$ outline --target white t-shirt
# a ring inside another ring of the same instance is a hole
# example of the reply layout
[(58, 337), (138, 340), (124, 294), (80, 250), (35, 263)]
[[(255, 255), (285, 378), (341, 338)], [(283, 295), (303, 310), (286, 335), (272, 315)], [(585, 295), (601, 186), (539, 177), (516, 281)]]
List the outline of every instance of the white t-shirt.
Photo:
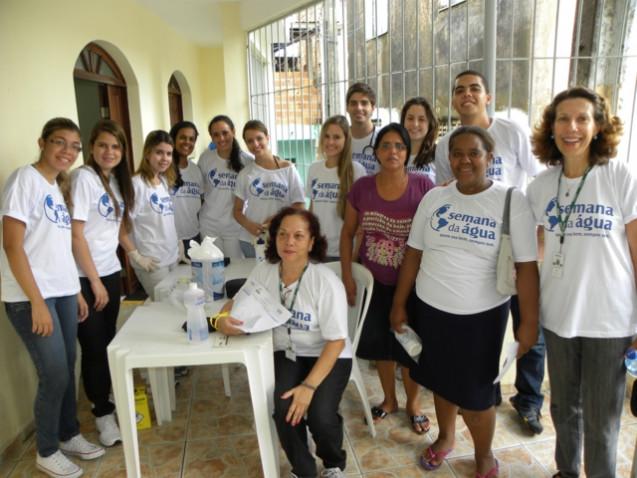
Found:
[[(556, 197), (560, 167), (552, 167), (542, 173), (529, 185), (528, 195), (537, 223), (543, 226), (545, 250), (541, 273), (541, 324), (561, 337), (619, 338), (637, 334), (637, 297), (634, 272), (624, 226), (637, 218), (637, 181), (626, 164), (618, 160), (611, 160), (608, 164), (594, 167), (590, 170), (568, 220), (562, 252), (564, 265), (561, 279), (552, 276), (552, 264), (554, 256), (559, 250), (559, 229)], [(562, 177), (559, 200), (563, 219), (565, 219), (581, 179)]]
[[(306, 186), (306, 193), (312, 202), (313, 213), (317, 216), (320, 222), (322, 234), (326, 236), (328, 243), (327, 256), (340, 257), (339, 247), (341, 230), (344, 220), (338, 215), (337, 208), (339, 197), (339, 188), (338, 167), (328, 168), (324, 159), (311, 164), (308, 172)], [(353, 161), (353, 182), (367, 174), (364, 167), (359, 163)]]
[(135, 205), (131, 215), (133, 226), (133, 235), (136, 247), (140, 254), (158, 259), (160, 268), (174, 264), (178, 258), (178, 241), (176, 232), (172, 199), (164, 182), (163, 178), (159, 185), (155, 186), (150, 185), (139, 175), (134, 175), (133, 180), (133, 186), (135, 194)]
[(352, 148), (352, 160), (363, 165), (368, 175), (372, 175), (376, 173), (380, 170), (380, 166), (374, 154), (373, 149), (377, 131), (375, 126), (373, 130), (367, 137), (357, 139), (353, 137), (351, 138)]
[[(542, 164), (532, 155), (528, 131), (517, 123), (504, 118), (493, 118), (491, 124), (487, 130), (495, 142), (494, 158), (487, 172), (487, 177), (502, 182), (506, 185), (516, 187), (522, 191), (526, 191), (527, 177), (533, 177), (543, 170)], [(449, 132), (439, 140), (436, 149), (435, 157), (436, 179), (438, 185), (454, 178), (449, 161), (449, 139), (452, 132)]]
[[(25, 223), (26, 227), (23, 246), (36, 283), (43, 298), (62, 297), (76, 294), (81, 290), (72, 252), (71, 219), (60, 190), (56, 183), (50, 184), (31, 164), (15, 170), (7, 179), (3, 193), (1, 215), (10, 217)], [(21, 302), (29, 300), (17, 282), (11, 270), (3, 247), (2, 251), (1, 274), (2, 288), (1, 299), (5, 302)]]
[[(244, 202), (244, 214), (250, 220), (260, 224), (264, 222), (267, 218), (275, 214), (283, 207), (290, 206), (295, 203), (304, 203), (305, 199), (302, 183), (299, 175), (293, 164), (279, 169), (272, 170), (266, 169), (254, 163), (252, 167), (244, 168), (237, 177), (237, 185), (234, 194)], [(254, 237), (245, 229), (241, 228), (239, 239), (251, 243)]]
[[(285, 324), (274, 329), (273, 334), (274, 351), (286, 350), (289, 344), (288, 331), (289, 326), (291, 340), (295, 346), (297, 356), (317, 357), (321, 354), (326, 341), (346, 339), (346, 345), (338, 358), (352, 358), (352, 349), (348, 334), (348, 309), (344, 286), (336, 274), (324, 265), (310, 263), (301, 280), (300, 287), (293, 308), (293, 317)], [(279, 283), (279, 265), (262, 262), (255, 267), (249, 277), (263, 285), (276, 300), (280, 302)], [(283, 289), (283, 295), (287, 300), (284, 306), (290, 307), (298, 281)]]
[(203, 192), (203, 179), (201, 171), (193, 161), (189, 160), (186, 168), (180, 170), (184, 184), (179, 189), (171, 188), (171, 194), (173, 203), (175, 224), (177, 232), (177, 236), (180, 240), (193, 238), (200, 232), (198, 215), (202, 204), (201, 199)]
[[(455, 181), (446, 187), (435, 188), (423, 198), (414, 217), (407, 245), (422, 252), (422, 259), (416, 282), (416, 291), (419, 298), (428, 304), (445, 312), (462, 315), (479, 313), (493, 308), (505, 302), (510, 297), (499, 294), (496, 289), (496, 267), (500, 241), (503, 211), (507, 187), (495, 181), (487, 190), (470, 196), (458, 192)], [(514, 190), (511, 198), (510, 223), (513, 257), (516, 262), (529, 262), (538, 259), (534, 219), (529, 204), (521, 192)]]
[[(199, 158), (198, 165), (202, 173), (204, 181), (204, 201), (199, 217), (202, 236), (220, 237), (238, 237), (241, 227), (233, 217), (234, 195), (238, 173), (231, 169), (229, 161), (220, 157), (216, 150), (212, 151), (206, 150)], [(253, 156), (241, 151), (240, 157), (245, 169), (250, 167), (254, 162)]]
[[(87, 242), (92, 260), (99, 276), (104, 277), (121, 270), (121, 265), (117, 256), (117, 249), (119, 241), (119, 233), (122, 216), (124, 212), (124, 205), (115, 176), (110, 175), (109, 184), (119, 204), (120, 210), (120, 217), (116, 217), (116, 212), (111, 198), (104, 188), (96, 171), (91, 166), (84, 166), (73, 171), (71, 175), (71, 191), (73, 203), (73, 210), (72, 215), (74, 220), (84, 221), (84, 236)], [(86, 277), (86, 274), (77, 262), (79, 277)]]
[(413, 154), (408, 158), (406, 169), (408, 173), (424, 175), (428, 177), (436, 185), (436, 175), (435, 162), (431, 162), (420, 167), (418, 167), (414, 164), (416, 156), (417, 155)]

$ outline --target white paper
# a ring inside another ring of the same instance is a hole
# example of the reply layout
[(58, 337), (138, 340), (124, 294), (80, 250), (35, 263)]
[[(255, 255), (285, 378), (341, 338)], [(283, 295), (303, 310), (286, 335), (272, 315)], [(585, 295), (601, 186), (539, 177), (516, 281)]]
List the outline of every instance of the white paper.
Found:
[(494, 384), (499, 383), (509, 369), (516, 361), (517, 354), (519, 346), (519, 343), (516, 341), (507, 345), (504, 351), (504, 361), (501, 368), (500, 372), (493, 382)]
[(279, 326), (285, 323), (290, 319), (292, 314), (275, 299), (261, 284), (254, 280), (248, 280), (235, 296), (233, 306), (230, 315), (244, 323), (237, 328), (246, 333), (254, 333), (269, 330)]

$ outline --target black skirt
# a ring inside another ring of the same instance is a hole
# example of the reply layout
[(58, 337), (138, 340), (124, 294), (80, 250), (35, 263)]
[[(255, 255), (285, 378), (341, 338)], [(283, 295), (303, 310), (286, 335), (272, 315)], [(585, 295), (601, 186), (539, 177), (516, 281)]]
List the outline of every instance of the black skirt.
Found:
[(457, 315), (441, 311), (415, 298), (413, 328), (422, 339), (423, 349), (417, 367), (411, 369), (411, 376), (414, 380), (450, 402), (468, 410), (479, 411), (488, 409), (495, 404), (495, 393), (496, 387), (493, 382), (499, 372), (499, 363), (509, 311), (509, 302), (480, 313), (468, 315)]

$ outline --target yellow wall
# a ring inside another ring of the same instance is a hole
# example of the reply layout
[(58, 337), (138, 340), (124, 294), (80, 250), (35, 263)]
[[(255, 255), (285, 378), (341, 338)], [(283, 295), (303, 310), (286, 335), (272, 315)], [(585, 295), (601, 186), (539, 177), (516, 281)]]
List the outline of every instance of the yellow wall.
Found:
[[(1, 0), (0, 5), (0, 62), (3, 73), (0, 77), (0, 141), (2, 148), (0, 167), (0, 187), (15, 168), (35, 160), (38, 152), (36, 142), (43, 124), (53, 116), (65, 116), (77, 120), (73, 78), (73, 69), (78, 54), (87, 43), (96, 41), (113, 55), (127, 78), (133, 149), (138, 162), (145, 134), (152, 130), (169, 126), (167, 87), (170, 75), (177, 69), (188, 82), (184, 113), (190, 112), (201, 133), (196, 149), (201, 150), (210, 142), (205, 127), (212, 114), (226, 113), (224, 68), (229, 67), (238, 72), (246, 67), (243, 59), (224, 58), (224, 48), (236, 49), (235, 45), (201, 48), (187, 41), (150, 12), (131, 0), (59, 0), (53, 1), (31, 0)], [(33, 367), (23, 345), (8, 322), (3, 307), (0, 316), (0, 447), (1, 452), (32, 421), (32, 404), (36, 383)], [(247, 104), (245, 89), (234, 88), (233, 107)], [(227, 12), (230, 16), (229, 26), (239, 28), (237, 6)], [(246, 111), (236, 111), (237, 117), (247, 117)], [(245, 42), (240, 34), (235, 34), (234, 41)]]

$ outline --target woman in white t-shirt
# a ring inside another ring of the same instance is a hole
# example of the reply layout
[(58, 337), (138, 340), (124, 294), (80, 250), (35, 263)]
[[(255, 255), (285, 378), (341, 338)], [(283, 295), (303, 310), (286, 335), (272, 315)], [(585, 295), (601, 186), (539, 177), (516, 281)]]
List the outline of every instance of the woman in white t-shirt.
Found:
[(127, 143), (125, 133), (120, 125), (110, 120), (101, 120), (93, 128), (89, 141), (89, 153), (86, 165), (73, 171), (71, 178), (71, 189), (73, 204), (72, 221), (73, 251), (79, 272), (82, 294), (89, 306), (89, 316), (78, 326), (78, 338), (82, 348), (81, 365), (82, 380), (87, 397), (93, 404), (92, 412), (96, 419), (96, 425), (102, 445), (111, 446), (122, 439), (114, 416), (115, 406), (109, 399), (111, 381), (106, 348), (115, 335), (121, 295), (121, 266), (117, 253), (120, 230), (130, 230), (129, 211), (133, 208), (134, 196), (129, 167), (126, 155)]
[(239, 237), (242, 251), (245, 257), (255, 257), (254, 241), (267, 229), (269, 221), (282, 207), (289, 206), (300, 208), (305, 208), (305, 201), (303, 187), (299, 174), (292, 163), (273, 155), (270, 149), (268, 129), (260, 120), (249, 120), (243, 128), (243, 138), (249, 150), (255, 156), (255, 161), (252, 167), (242, 170), (237, 179), (233, 213), (236, 220), (242, 227)]
[(580, 476), (582, 443), (586, 476), (615, 476), (618, 435), (626, 382), (623, 356), (629, 346), (637, 347), (637, 294), (635, 285), (637, 265), (637, 180), (624, 161), (614, 159), (623, 129), (619, 118), (611, 114), (608, 103), (602, 96), (584, 87), (573, 87), (558, 94), (547, 108), (532, 137), (533, 151), (540, 160), (550, 166), (529, 185), (527, 192), (536, 220), (544, 235), (544, 259), (541, 272), (541, 322), (545, 336), (551, 393), (551, 415), (556, 431), (555, 459), (560, 477)]
[(172, 163), (173, 142), (169, 134), (161, 129), (148, 134), (144, 144), (142, 161), (132, 180), (135, 194), (135, 205), (131, 212), (132, 226), (132, 237), (123, 234), (121, 242), (129, 257), (138, 279), (148, 296), (153, 300), (155, 287), (174, 268), (178, 260), (178, 241), (174, 218), (174, 210), (171, 196), (169, 192), (175, 182), (175, 172)]
[(175, 224), (179, 241), (180, 259), (186, 262), (189, 258), (188, 253), (190, 239), (201, 243), (199, 215), (202, 203), (203, 185), (203, 178), (200, 170), (194, 162), (188, 159), (193, 152), (198, 135), (197, 127), (191, 121), (181, 121), (173, 125), (169, 133), (174, 143), (173, 158), (173, 165), (175, 173), (175, 182), (170, 191), (173, 203)]
[[(491, 478), (498, 475), (498, 464), (491, 449), (495, 426), (495, 384), (508, 315), (510, 297), (496, 291), (496, 270), (507, 187), (486, 177), (486, 173), (493, 156), (494, 140), (483, 128), (463, 125), (454, 131), (449, 141), (449, 157), (456, 180), (446, 187), (435, 188), (423, 198), (414, 217), (391, 311), (391, 325), (398, 332), (407, 321), (406, 303), (415, 283), (416, 294), (413, 327), (421, 339), (423, 348), (417, 367), (411, 370), (412, 378), (432, 391), (439, 431), (436, 441), (424, 450), (420, 458), (420, 465), (427, 470), (437, 470), (454, 447), (456, 422), (459, 408), (474, 443), (477, 478)], [(518, 356), (524, 355), (536, 341), (538, 334), (538, 285), (537, 256), (533, 215), (523, 193), (513, 190), (510, 204), (510, 229), (521, 315), (521, 323), (515, 334), (519, 344)]]
[(319, 219), (322, 230), (328, 242), (326, 261), (339, 260), (340, 255), (339, 246), (341, 230), (344, 218), (347, 195), (353, 183), (358, 179), (366, 175), (366, 171), (362, 164), (352, 161), (351, 136), (347, 119), (340, 114), (327, 119), (322, 126), (319, 138), (318, 152), (324, 159), (315, 162), (310, 165), (306, 183), (306, 193), (310, 200), (310, 209)]
[[(316, 455), (322, 460), (325, 469), (321, 476), (342, 477), (346, 464), (346, 455), (343, 449), (343, 421), (337, 410), (349, 379), (352, 363), (351, 343), (348, 338), (347, 302), (344, 288), (339, 278), (327, 267), (317, 263), (325, 260), (326, 240), (322, 235), (317, 217), (308, 211), (287, 206), (277, 213), (269, 224), (269, 239), (265, 254), (267, 259), (253, 270), (249, 278), (260, 283), (293, 314), (287, 323), (273, 329), (275, 379), (274, 402), (274, 418), (281, 444), (291, 465), (294, 476), (318, 477), (314, 456), (308, 448), (307, 433), (308, 428), (316, 444)], [(243, 323), (227, 314), (233, 306), (230, 300), (213, 323), (223, 334), (234, 335), (243, 333), (237, 328)]]
[(234, 193), (236, 186), (238, 174), (245, 168), (250, 166), (254, 160), (252, 156), (242, 151), (235, 135), (235, 128), (231, 119), (224, 115), (216, 115), (210, 122), (208, 128), (212, 140), (216, 146), (214, 150), (208, 150), (201, 154), (198, 164), (203, 176), (204, 188), (204, 201), (200, 214), (200, 224), (202, 236), (217, 237), (215, 243), (224, 253), (226, 257), (242, 257), (241, 249), (239, 243), (239, 235), (241, 228), (233, 216), (233, 210), (235, 198)]
[(85, 459), (94, 459), (104, 454), (104, 449), (88, 442), (81, 436), (78, 422), (75, 386), (76, 336), (79, 310), (79, 322), (86, 319), (89, 310), (80, 292), (80, 286), (72, 252), (70, 205), (71, 201), (67, 173), (81, 150), (80, 130), (72, 120), (64, 118), (54, 118), (46, 123), (38, 141), (40, 156), (36, 163), (21, 167), (11, 174), (5, 184), (2, 201), (2, 241), (3, 249), (1, 266), (2, 298), (8, 318), (25, 345), (34, 363), (38, 377), (38, 385), (34, 408), (36, 435), (36, 467), (49, 476), (76, 478), (82, 474), (83, 470), (65, 456), (75, 455)]
[(408, 159), (406, 168), (409, 173), (427, 175), (435, 185), (435, 163), (434, 165), (436, 143), (439, 127), (438, 122), (428, 101), (423, 97), (414, 97), (407, 101), (402, 108), (400, 124), (408, 131), (411, 142), (412, 153)]

